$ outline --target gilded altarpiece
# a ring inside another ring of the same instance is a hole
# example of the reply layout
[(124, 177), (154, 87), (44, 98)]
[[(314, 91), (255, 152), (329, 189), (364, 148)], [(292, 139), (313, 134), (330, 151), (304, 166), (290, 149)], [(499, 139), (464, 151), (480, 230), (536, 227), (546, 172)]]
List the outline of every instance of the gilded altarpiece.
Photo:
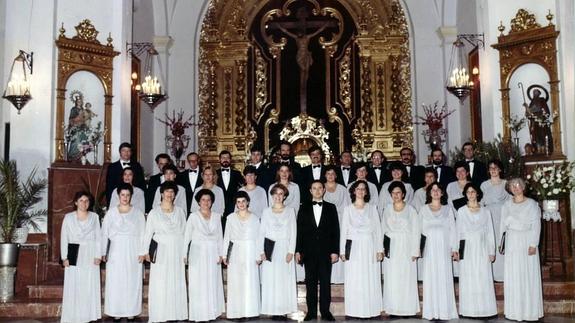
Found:
[(303, 154), (306, 147), (318, 143), (329, 156), (350, 148), (361, 158), (369, 151), (380, 148), (389, 158), (397, 157), (401, 147), (413, 145), (412, 127), (409, 38), (407, 25), (403, 10), (398, 0), (361, 1), (309, 0), (268, 1), (240, 0), (227, 1), (214, 0), (209, 5), (201, 30), (199, 68), (199, 114), (198, 149), (208, 162), (216, 159), (219, 151), (225, 149), (231, 151), (236, 161), (243, 161), (252, 145), (262, 146), (267, 153), (273, 152), (281, 138), (293, 143), (297, 153)]

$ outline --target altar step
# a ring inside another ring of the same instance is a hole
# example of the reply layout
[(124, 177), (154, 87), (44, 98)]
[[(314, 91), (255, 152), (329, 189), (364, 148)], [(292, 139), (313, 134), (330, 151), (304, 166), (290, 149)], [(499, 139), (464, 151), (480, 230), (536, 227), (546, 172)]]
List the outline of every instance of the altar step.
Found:
[[(28, 295), (19, 296), (14, 301), (7, 303), (0, 303), (0, 317), (11, 317), (42, 318), (59, 317), (61, 313), (61, 303), (63, 287), (61, 281), (58, 281), (34, 286), (29, 286), (28, 291)], [(544, 312), (548, 315), (575, 315), (575, 282), (543, 282), (544, 302)], [(336, 316), (344, 316), (344, 289), (343, 285), (332, 285), (332, 304), (331, 311)], [(302, 319), (306, 310), (305, 299), (306, 292), (305, 285), (298, 283), (298, 304), (299, 312), (291, 316), (295, 319)], [(498, 310), (501, 315), (503, 311), (503, 283), (495, 283)], [(148, 287), (145, 283), (144, 290), (143, 311), (142, 316), (147, 317), (147, 299)], [(420, 282), (419, 286), (420, 292), (420, 300), (422, 297), (422, 287)], [(458, 291), (456, 283), (456, 293)]]

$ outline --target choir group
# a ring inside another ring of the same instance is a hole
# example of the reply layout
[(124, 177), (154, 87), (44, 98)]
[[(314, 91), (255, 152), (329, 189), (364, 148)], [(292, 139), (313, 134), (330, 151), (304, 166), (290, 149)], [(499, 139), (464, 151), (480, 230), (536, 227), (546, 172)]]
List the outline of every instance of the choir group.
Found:
[[(187, 156), (189, 168), (179, 173), (166, 154), (157, 155), (156, 162), (161, 172), (144, 181), (142, 166), (131, 160), (131, 146), (125, 143), (120, 146), (121, 159), (109, 165), (107, 183), (109, 208), (101, 224), (98, 215), (90, 211), (93, 199), (89, 192), (78, 192), (74, 198), (75, 211), (65, 215), (61, 233), (61, 256), (65, 269), (61, 322), (86, 322), (101, 319), (100, 264), (105, 263), (104, 314), (118, 321), (122, 318), (132, 320), (142, 312), (144, 261), (150, 262), (148, 300), (149, 322), (176, 320), (205, 321), (214, 320), (224, 313), (228, 319), (246, 319), (267, 315), (279, 320), (297, 310), (297, 281), (306, 282), (307, 320), (317, 319), (319, 282), (319, 308), (322, 320), (335, 320), (330, 312), (330, 284), (344, 284), (345, 316), (360, 318), (379, 317), (382, 312), (395, 316), (420, 316), (430, 320), (449, 320), (460, 316), (483, 318), (497, 315), (494, 281), (504, 281), (504, 315), (511, 320), (537, 320), (543, 317), (542, 285), (538, 251), (541, 212), (537, 203), (524, 195), (525, 183), (520, 177), (505, 181), (501, 161), (493, 160), (486, 165), (474, 158), (474, 146), (468, 142), (462, 147), (465, 157), (452, 168), (444, 164), (444, 154), (439, 148), (432, 151), (432, 164), (427, 167), (414, 165), (414, 154), (410, 148), (401, 149), (401, 160), (388, 162), (381, 151), (372, 151), (370, 163), (354, 163), (351, 152), (342, 152), (337, 166), (324, 165), (320, 147), (309, 148), (310, 166), (302, 167), (293, 159), (290, 143), (282, 143), (277, 157), (264, 164), (262, 150), (254, 148), (243, 174), (232, 168), (230, 152), (222, 151), (219, 156), (220, 168), (201, 167), (200, 155), (192, 153)], [(458, 278), (459, 308), (455, 304), (454, 276)], [(423, 305), (420, 309), (418, 280), (423, 281)], [(227, 268), (225, 298), (222, 267)]]

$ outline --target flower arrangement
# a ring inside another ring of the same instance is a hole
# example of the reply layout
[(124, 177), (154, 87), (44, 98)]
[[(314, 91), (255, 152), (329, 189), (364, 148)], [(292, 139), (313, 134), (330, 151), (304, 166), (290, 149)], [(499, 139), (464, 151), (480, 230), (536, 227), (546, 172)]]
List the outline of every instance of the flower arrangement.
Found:
[(421, 132), (426, 138), (426, 142), (432, 146), (432, 148), (436, 146), (441, 146), (447, 133), (447, 129), (443, 128), (443, 120), (447, 118), (450, 115), (456, 111), (454, 110), (449, 110), (446, 103), (440, 109), (438, 106), (438, 102), (436, 102), (432, 105), (422, 105), (424, 116), (418, 116), (417, 118), (422, 121), (415, 121), (414, 124), (418, 124), (427, 126), (429, 128)]
[(509, 120), (506, 124), (506, 127), (510, 129), (513, 133), (514, 134), (514, 138), (518, 138), (518, 133), (525, 127), (527, 123), (527, 119), (524, 117), (520, 118), (516, 115), (512, 115)]
[(568, 194), (575, 189), (575, 177), (573, 177), (572, 172), (575, 166), (575, 163), (571, 162), (564, 162), (560, 164), (554, 164), (550, 166), (538, 166), (534, 169), (533, 173), (527, 176), (527, 183), (530, 190), (537, 199), (546, 200), (556, 199), (565, 195)]
[(180, 159), (183, 154), (187, 148), (191, 137), (185, 134), (185, 129), (197, 124), (191, 121), (194, 117), (193, 113), (188, 119), (184, 120), (184, 113), (182, 109), (176, 114), (175, 110), (173, 110), (171, 119), (167, 112), (165, 115), (166, 119), (162, 120), (158, 118), (157, 120), (169, 127), (171, 134), (165, 137), (166, 145), (172, 154), (176, 159), (177, 164), (180, 164)]

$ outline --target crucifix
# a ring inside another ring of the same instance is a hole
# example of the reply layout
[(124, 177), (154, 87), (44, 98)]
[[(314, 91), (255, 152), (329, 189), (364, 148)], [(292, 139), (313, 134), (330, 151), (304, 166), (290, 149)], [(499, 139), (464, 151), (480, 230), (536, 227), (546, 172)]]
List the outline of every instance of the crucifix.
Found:
[[(278, 29), (284, 34), (294, 39), (297, 47), (296, 61), (299, 67), (300, 75), (299, 89), (300, 93), (300, 114), (307, 114), (307, 83), (309, 76), (309, 71), (313, 61), (312, 53), (309, 49), (309, 44), (311, 39), (316, 36), (329, 27), (336, 27), (339, 25), (331, 19), (309, 19), (309, 14), (305, 7), (300, 7), (296, 13), (296, 21), (273, 22), (269, 24), (269, 29)], [(316, 31), (308, 33), (309, 28)]]

